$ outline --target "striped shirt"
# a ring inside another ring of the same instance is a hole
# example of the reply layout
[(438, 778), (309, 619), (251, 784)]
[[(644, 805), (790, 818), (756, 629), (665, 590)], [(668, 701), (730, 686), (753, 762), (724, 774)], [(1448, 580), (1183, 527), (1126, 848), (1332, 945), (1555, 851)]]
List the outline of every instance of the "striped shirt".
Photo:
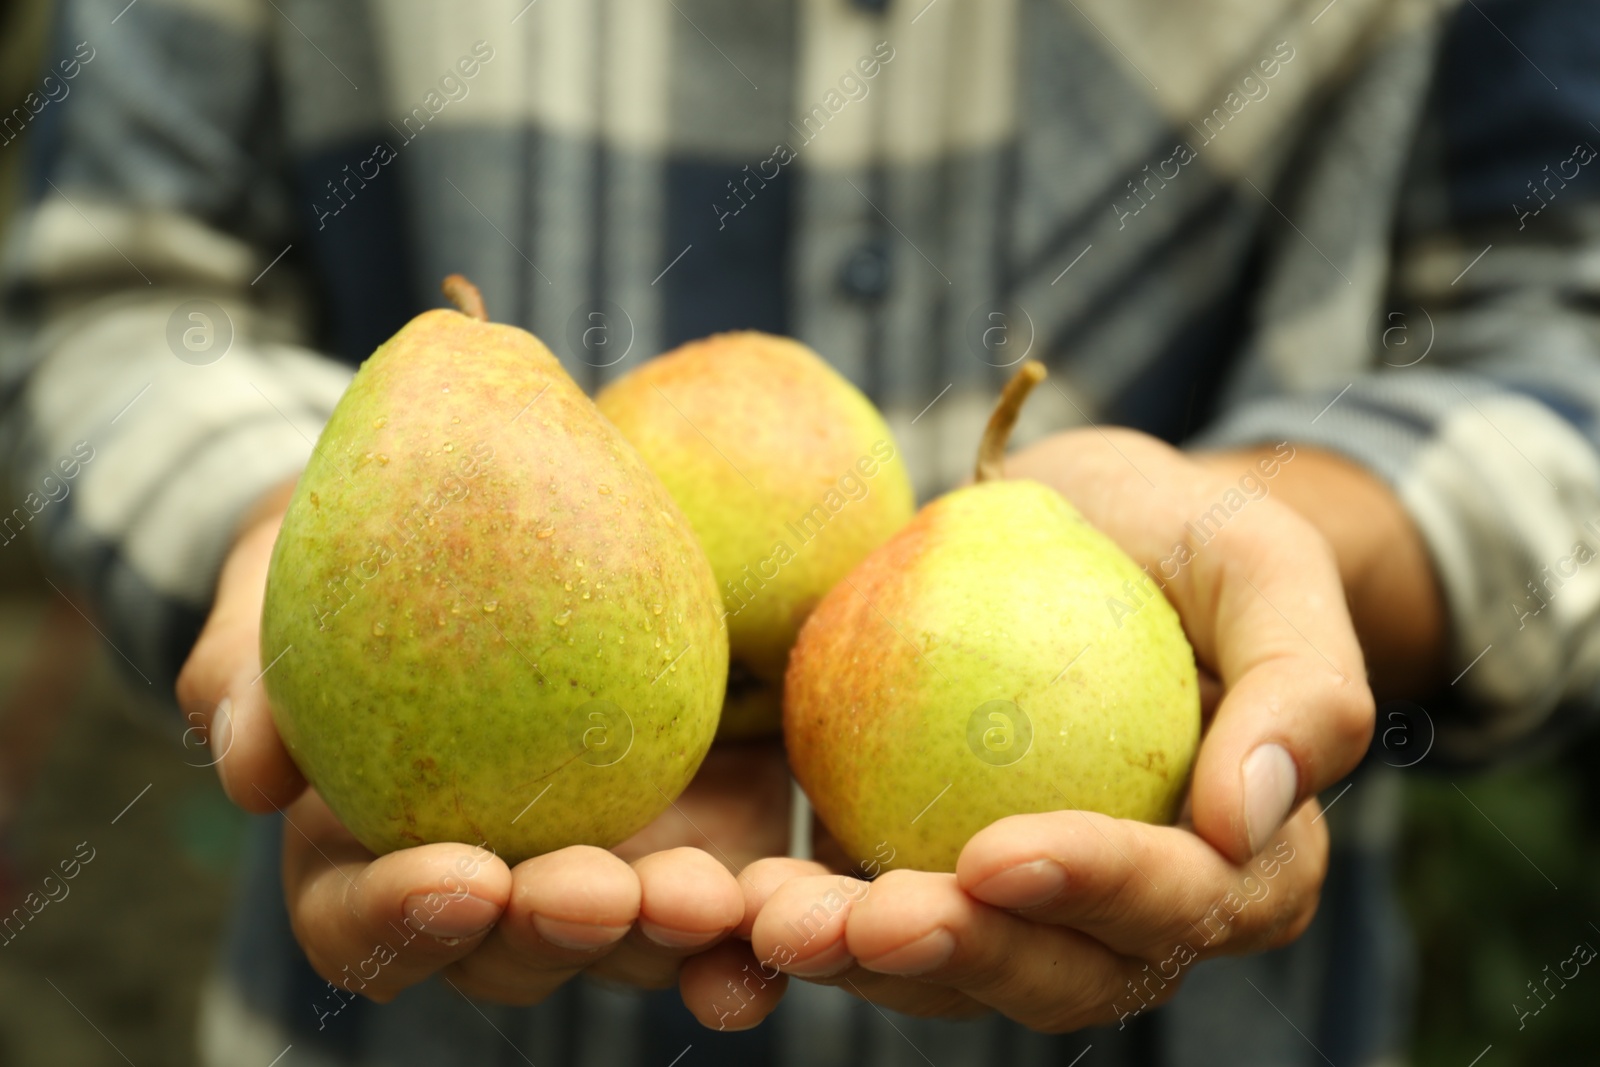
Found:
[[(963, 475), (996, 384), (1025, 353), (1054, 371), (1018, 430), (1022, 442), (1074, 424), (1115, 422), (1195, 446), (1290, 441), (1339, 451), (1390, 483), (1426, 540), (1449, 605), (1455, 683), (1426, 709), (1440, 755), (1468, 761), (1557, 738), (1592, 716), (1600, 674), (1600, 434), (1598, 129), (1600, 22), (1575, 0), (1257, 0), (463, 0), (449, 5), (343, 0), (64, 0), (39, 92), (0, 124), (0, 151), (27, 131), (31, 193), (5, 247), (0, 386), (19, 502), (0, 521), (0, 543), (29, 532), (101, 608), (110, 640), (153, 685), (171, 682), (194, 637), (236, 520), (265, 489), (297, 472), (357, 361), (437, 296), (439, 278), (458, 270), (479, 282), (494, 318), (533, 329), (591, 389), (680, 341), (730, 327), (789, 333), (812, 345), (883, 407), (924, 498)], [(1173, 1004), (1094, 1044), (1084, 1063), (1378, 1063), (1403, 1040), (1404, 939), (1383, 887), (1393, 833), (1393, 773), (1378, 765), (1339, 808), (1334, 872), (1313, 932), (1282, 953), (1202, 964)], [(577, 984), (537, 1010), (483, 1009), (550, 1062), (670, 1061), (677, 1038), (745, 1062), (960, 1062), (1068, 1062), (1091, 1038), (1040, 1038), (1003, 1023), (912, 1022), (798, 982), (775, 1024), (743, 1037), (697, 1034), (673, 1002)], [(204, 1038), (219, 1064), (292, 1039), (301, 1062), (521, 1063), (448, 988), (429, 982), (384, 1009), (360, 1002), (317, 1031), (315, 979), (291, 945), (265, 844), (229, 970), (208, 999)]]

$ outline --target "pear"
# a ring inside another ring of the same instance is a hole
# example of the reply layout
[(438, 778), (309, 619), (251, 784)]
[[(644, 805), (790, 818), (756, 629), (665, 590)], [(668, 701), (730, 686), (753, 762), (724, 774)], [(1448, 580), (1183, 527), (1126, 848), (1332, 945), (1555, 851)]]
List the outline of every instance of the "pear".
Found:
[(784, 730), (792, 769), (821, 819), (854, 861), (893, 856), (892, 866), (950, 872), (972, 834), (1007, 815), (1076, 808), (1150, 822), (1171, 822), (1191, 768), (1199, 736), (1199, 694), (1194, 656), (1174, 609), (1159, 595), (1133, 614), (1108, 610), (1108, 599), (1125, 597), (1124, 583), (1144, 584), (1148, 575), (1057, 492), (1031, 480), (999, 480), (1004, 444), (1024, 397), (1045, 371), (1029, 362), (1009, 384), (986, 432), (976, 483), (939, 497), (832, 589), (807, 620), (791, 657), (786, 680)]
[(484, 844), (510, 862), (579, 842), (607, 847), (630, 836), (666, 808), (692, 778), (715, 734), (726, 679), (727, 637), (711, 569), (671, 495), (617, 430), (599, 414), (543, 343), (521, 329), (487, 322), (475, 288), (453, 275), (444, 288), (463, 310), (431, 310), (417, 316), (366, 360), (328, 422), (293, 495), (271, 558), (261, 629), (263, 676), (280, 734), (297, 765), (347, 828), (375, 853), (441, 840)]
[(888, 427), (871, 402), (811, 350), (795, 340), (754, 332), (731, 332), (688, 343), (645, 364), (607, 387), (596, 398), (597, 407), (621, 429), (665, 483), (689, 519), (712, 565), (728, 616), (731, 674), (719, 738), (741, 738), (776, 732), (780, 728), (782, 684), (788, 654), (807, 615), (828, 590), (911, 517), (915, 501), (906, 469)]

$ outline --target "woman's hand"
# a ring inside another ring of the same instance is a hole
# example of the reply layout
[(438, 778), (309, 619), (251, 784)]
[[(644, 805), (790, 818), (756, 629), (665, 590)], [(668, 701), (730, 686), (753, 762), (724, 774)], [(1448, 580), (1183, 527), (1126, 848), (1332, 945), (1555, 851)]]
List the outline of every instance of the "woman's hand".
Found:
[[(702, 848), (687, 819), (700, 809), (699, 794), (727, 794), (728, 766), (723, 758), (708, 761), (707, 785), (696, 779), (689, 792), (619, 854), (579, 845), (508, 866), (491, 853), (467, 844), (429, 844), (376, 857), (355, 840), (301, 776), (279, 738), (260, 678), (259, 627), (270, 553), (289, 496), (286, 487), (264, 501), (245, 525), (223, 568), (212, 612), (179, 678), (177, 696), (192, 728), (185, 740), (208, 743), (223, 786), (233, 801), (253, 813), (280, 811), (285, 818), (283, 857), (284, 894), (293, 929), (312, 966), (330, 983), (381, 1002), (438, 972), (468, 995), (511, 1004), (535, 1003), (585, 968), (643, 986), (671, 986), (683, 959), (721, 942), (743, 917), (743, 894), (730, 869)], [(756, 838), (746, 848), (725, 819), (707, 831), (729, 833), (722, 847), (753, 855), (772, 834), (766, 823), (787, 818), (787, 780), (780, 763), (776, 780), (784, 811), (744, 825), (744, 835)], [(746, 789), (771, 794), (773, 787), (746, 773)]]
[[(1055, 486), (1150, 573), (1179, 612), (1201, 668), (1207, 717), (1183, 827), (1159, 827), (1077, 811), (1014, 816), (992, 825), (967, 842), (954, 875), (892, 870), (870, 884), (830, 873), (819, 865), (780, 859), (762, 861), (745, 872), (747, 934), (766, 973), (785, 973), (843, 986), (880, 1004), (913, 1013), (957, 1016), (992, 1008), (1039, 1030), (1062, 1030), (1117, 1020), (1170, 996), (1194, 960), (1215, 954), (1260, 951), (1292, 940), (1311, 920), (1327, 865), (1327, 836), (1314, 795), (1352, 770), (1368, 746), (1375, 709), (1334, 550), (1315, 525), (1272, 497), (1272, 484), (1297, 462), (1292, 446), (1264, 452), (1241, 471), (1198, 461), (1148, 436), (1126, 430), (1082, 430), (1058, 435), (1014, 457), (1007, 472)], [(739, 1019), (746, 1026), (763, 1006), (755, 1002)]]

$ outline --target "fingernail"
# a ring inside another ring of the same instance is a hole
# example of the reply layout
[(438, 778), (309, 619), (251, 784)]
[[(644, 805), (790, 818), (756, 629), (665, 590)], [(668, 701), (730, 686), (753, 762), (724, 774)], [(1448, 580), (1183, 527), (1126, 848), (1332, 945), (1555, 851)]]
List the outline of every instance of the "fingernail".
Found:
[(860, 961), (862, 966), (877, 973), (901, 976), (914, 976), (924, 974), (945, 964), (952, 956), (956, 947), (953, 935), (943, 928), (939, 928), (910, 943), (876, 958)]
[(213, 754), (214, 764), (218, 769), (219, 778), (222, 774), (223, 760), (231, 745), (232, 720), (231, 718), (232, 704), (231, 698), (224, 697), (218, 704), (213, 714), (209, 732), (210, 748)]
[(824, 950), (802, 960), (795, 960), (781, 967), (786, 973), (803, 978), (820, 978), (833, 976), (843, 972), (856, 962), (850, 955), (846, 944), (842, 938)]
[(442, 941), (449, 943), (478, 936), (486, 932), (500, 918), (501, 907), (489, 901), (470, 895), (461, 896), (453, 893), (435, 892), (406, 897), (403, 905), (407, 919), (424, 932)]
[(1285, 748), (1274, 743), (1258, 746), (1246, 759), (1243, 766), (1245, 821), (1250, 850), (1255, 855), (1279, 828), (1287, 817), (1298, 790), (1298, 773), (1293, 759)]
[(535, 914), (533, 918), (533, 924), (541, 939), (558, 947), (578, 951), (591, 951), (616, 942), (628, 932), (629, 926), (611, 926), (559, 920)]
[(1025, 909), (1040, 906), (1058, 897), (1066, 887), (1066, 872), (1060, 864), (1051, 859), (1040, 859), (1015, 866), (991, 876), (973, 888), (970, 894), (986, 903), (1006, 909)]
[(641, 918), (637, 924), (642, 934), (651, 941), (663, 947), (678, 949), (697, 947), (706, 944), (722, 935), (725, 931), (719, 930), (708, 933), (684, 931), (668, 928)]

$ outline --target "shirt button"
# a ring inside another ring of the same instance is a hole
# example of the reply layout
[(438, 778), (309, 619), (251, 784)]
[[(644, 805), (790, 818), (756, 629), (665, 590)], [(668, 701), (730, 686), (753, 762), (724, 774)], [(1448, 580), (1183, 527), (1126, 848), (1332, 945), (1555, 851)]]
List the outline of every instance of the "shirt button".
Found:
[(886, 245), (882, 240), (873, 240), (860, 245), (849, 253), (840, 268), (839, 285), (847, 295), (864, 300), (875, 300), (884, 296), (890, 285), (890, 268)]

